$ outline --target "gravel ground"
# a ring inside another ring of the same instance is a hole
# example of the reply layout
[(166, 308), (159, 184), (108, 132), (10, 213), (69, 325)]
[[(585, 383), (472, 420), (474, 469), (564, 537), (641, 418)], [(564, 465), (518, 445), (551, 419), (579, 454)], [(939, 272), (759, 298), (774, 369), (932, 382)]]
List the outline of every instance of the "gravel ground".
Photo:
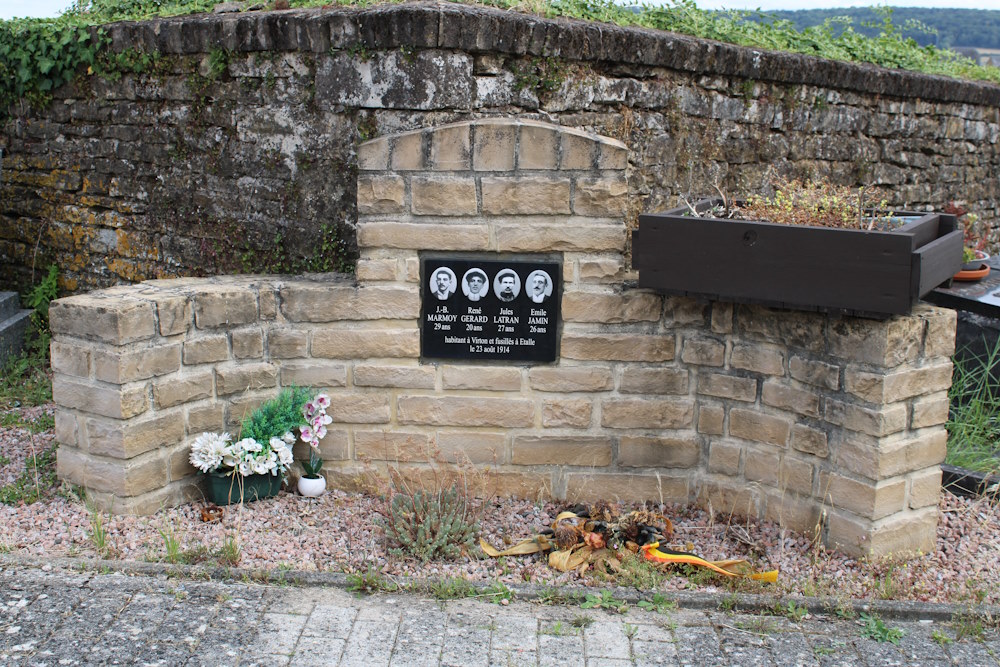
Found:
[[(139, 561), (164, 561), (167, 541), (176, 540), (188, 561), (208, 560), (233, 536), (241, 547), (241, 567), (339, 571), (377, 569), (387, 576), (453, 576), (481, 582), (492, 581), (607, 585), (607, 581), (591, 575), (553, 572), (539, 556), (522, 556), (496, 560), (472, 556), (453, 561), (421, 563), (387, 554), (383, 533), (377, 522), (379, 500), (371, 496), (332, 490), (315, 500), (282, 491), (277, 498), (225, 509), (221, 522), (203, 523), (201, 502), (165, 510), (151, 517), (103, 517), (110, 558)], [(781, 593), (851, 598), (1000, 603), (1000, 507), (996, 502), (970, 501), (943, 492), (936, 553), (910, 558), (854, 559), (812, 544), (807, 537), (785, 530), (772, 523), (716, 516), (694, 507), (669, 505), (659, 508), (675, 524), (674, 546), (688, 547), (709, 559), (747, 557), (757, 569), (780, 569), (778, 587), (746, 581), (740, 583), (741, 591), (770, 590)], [(0, 551), (36, 555), (96, 557), (93, 517), (83, 502), (43, 474), (38, 477), (42, 499), (34, 503), (0, 504)], [(52, 418), (52, 405), (0, 412), (0, 487), (17, 482), (31, 456), (38, 455), (54, 445), (53, 428), (27, 428), (31, 420), (43, 427)], [(552, 521), (562, 506), (516, 499), (486, 501), (479, 507), (482, 535), (495, 546), (533, 535)], [(713, 578), (675, 573), (658, 584), (664, 590), (693, 589), (712, 591), (715, 585), (732, 586)], [(28, 475), (26, 488), (35, 488), (34, 475)]]

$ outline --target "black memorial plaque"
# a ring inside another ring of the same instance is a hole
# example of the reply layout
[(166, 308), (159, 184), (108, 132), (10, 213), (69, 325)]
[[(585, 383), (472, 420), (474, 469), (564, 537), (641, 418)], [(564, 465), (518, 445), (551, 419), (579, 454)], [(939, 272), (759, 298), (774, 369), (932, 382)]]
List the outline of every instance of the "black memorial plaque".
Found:
[(551, 362), (556, 360), (561, 297), (561, 262), (545, 259), (488, 260), (471, 257), (432, 257), (421, 259), (421, 357), (431, 359), (452, 359), (482, 361)]

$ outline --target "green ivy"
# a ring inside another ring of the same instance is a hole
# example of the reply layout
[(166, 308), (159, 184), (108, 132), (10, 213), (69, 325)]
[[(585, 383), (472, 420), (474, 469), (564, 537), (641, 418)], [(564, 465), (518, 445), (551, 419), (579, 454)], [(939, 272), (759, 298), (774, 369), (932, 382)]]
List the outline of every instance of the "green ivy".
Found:
[(11, 104), (23, 99), (35, 106), (43, 106), (48, 103), (54, 90), (71, 80), (79, 69), (93, 66), (97, 52), (109, 42), (101, 29), (90, 30), (87, 25), (68, 17), (56, 19), (17, 19), (10, 21), (0, 21), (0, 119)]

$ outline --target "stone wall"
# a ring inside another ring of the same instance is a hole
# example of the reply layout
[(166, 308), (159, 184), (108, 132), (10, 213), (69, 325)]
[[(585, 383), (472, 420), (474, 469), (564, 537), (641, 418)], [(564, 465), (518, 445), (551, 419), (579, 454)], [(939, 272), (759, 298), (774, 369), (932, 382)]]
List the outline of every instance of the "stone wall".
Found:
[(990, 220), (998, 216), (1000, 155), (1000, 87), (732, 46), (667, 33), (537, 18), (509, 12), (444, 4), (410, 4), (385, 8), (236, 13), (117, 24), (109, 29), (116, 50), (135, 49), (163, 55), (142, 74), (125, 72), (116, 80), (85, 76), (55, 93), (53, 104), (42, 112), (18, 107), (0, 130), (3, 175), (0, 196), (0, 287), (25, 289), (35, 269), (53, 261), (60, 265), (63, 294), (157, 277), (260, 271), (336, 270), (324, 245), (339, 234), (349, 255), (355, 252), (357, 144), (366, 139), (481, 117), (513, 117), (545, 121), (618, 139), (628, 147), (626, 218), (674, 206), (681, 195), (693, 200), (720, 187), (732, 195), (759, 190), (771, 170), (781, 175), (824, 176), (841, 183), (887, 185), (889, 203), (911, 209), (937, 208), (959, 199)]
[[(98, 502), (114, 511), (142, 513), (200, 496), (187, 455), (189, 441), (203, 430), (234, 430), (245, 413), (289, 383), (327, 389), (332, 398), (330, 434), (321, 442), (327, 478), (335, 486), (354, 488), (364, 476), (392, 466), (409, 476), (445, 475), (463, 461), (482, 472), (487, 492), (575, 500), (596, 498), (710, 503), (714, 510), (770, 518), (796, 530), (819, 530), (824, 541), (854, 554), (934, 549), (955, 325), (954, 312), (921, 305), (911, 315), (879, 321), (667, 297), (624, 283), (628, 157), (623, 142), (550, 124), (512, 120), (463, 122), (374, 139), (359, 146), (357, 282), (330, 275), (301, 278), (261, 276), (160, 280), (61, 299), (51, 306), (59, 475), (88, 489)], [(559, 360), (552, 364), (463, 364), (420, 360), (420, 255), (423, 250), (558, 255), (564, 266)]]

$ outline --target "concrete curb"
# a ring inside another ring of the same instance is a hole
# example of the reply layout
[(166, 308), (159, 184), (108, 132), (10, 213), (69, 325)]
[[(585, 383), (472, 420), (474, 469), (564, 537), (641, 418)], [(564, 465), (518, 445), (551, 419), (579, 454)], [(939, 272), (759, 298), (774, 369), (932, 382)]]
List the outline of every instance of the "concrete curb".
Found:
[[(907, 621), (949, 621), (959, 615), (1000, 618), (1000, 606), (885, 600), (853, 600), (844, 601), (823, 597), (785, 596), (721, 592), (707, 593), (678, 591), (666, 595), (683, 610), (728, 610), (743, 613), (769, 613), (779, 604), (786, 605), (790, 602), (812, 614), (827, 614), (848, 611), (858, 614), (874, 614), (886, 620)], [(0, 567), (16, 566), (38, 568), (49, 567), (86, 572), (117, 572), (136, 575), (173, 577), (207, 581), (249, 581), (264, 584), (348, 588), (348, 575), (342, 573), (287, 570), (281, 571), (234, 567), (183, 565), (114, 560), (34, 557), (0, 553)], [(582, 597), (599, 590), (610, 590), (615, 598), (633, 605), (650, 597), (633, 588), (615, 587), (595, 588), (576, 586), (564, 586), (559, 589), (568, 597)], [(518, 600), (535, 601), (553, 588), (528, 584), (508, 587)], [(402, 589), (420, 591), (443, 579), (424, 578), (392, 578)], [(476, 591), (484, 591), (488, 586), (484, 584), (471, 584)]]

